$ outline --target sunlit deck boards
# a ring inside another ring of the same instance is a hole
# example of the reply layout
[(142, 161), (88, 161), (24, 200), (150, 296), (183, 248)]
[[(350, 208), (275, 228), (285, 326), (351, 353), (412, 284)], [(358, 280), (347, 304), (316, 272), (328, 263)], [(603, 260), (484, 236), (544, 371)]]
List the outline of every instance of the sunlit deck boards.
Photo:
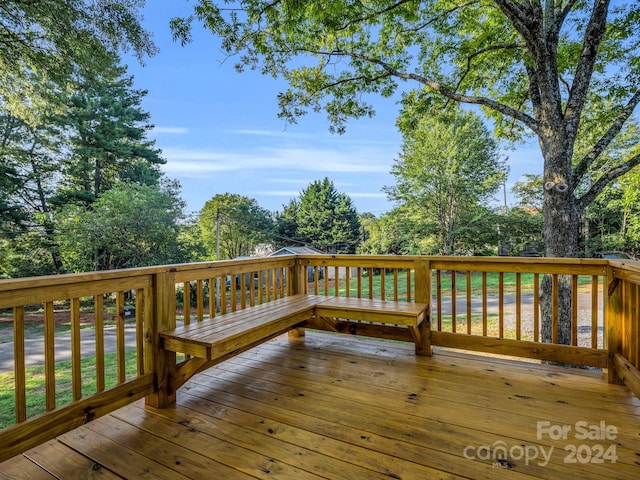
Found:
[[(433, 357), (416, 357), (412, 345), (308, 332), (306, 339), (277, 338), (223, 363), (193, 378), (179, 390), (176, 407), (153, 411), (138, 402), (62, 436), (0, 466), (5, 478), (145, 478), (296, 479), (316, 478), (347, 479), (430, 479), (434, 478), (531, 479), (608, 478), (635, 479), (640, 477), (640, 402), (624, 387), (607, 384), (600, 376), (587, 371), (575, 371), (456, 353), (435, 349)], [(493, 459), (482, 459), (484, 446), (506, 445), (513, 455), (522, 446), (555, 450), (548, 465), (540, 456), (526, 464), (524, 459), (508, 458), (511, 469), (495, 468)], [(595, 451), (594, 445), (615, 446), (617, 463), (564, 463), (571, 444)], [(582, 421), (590, 425), (613, 425), (617, 431), (615, 440), (575, 440), (575, 423)], [(567, 439), (537, 438), (537, 421), (548, 421), (550, 426), (572, 426)]]

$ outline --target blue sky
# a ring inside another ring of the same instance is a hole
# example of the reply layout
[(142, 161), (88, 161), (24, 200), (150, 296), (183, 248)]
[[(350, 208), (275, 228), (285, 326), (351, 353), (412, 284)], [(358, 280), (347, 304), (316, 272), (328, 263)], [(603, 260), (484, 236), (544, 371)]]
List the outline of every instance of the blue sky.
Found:
[[(401, 147), (401, 138), (395, 126), (398, 107), (393, 99), (376, 99), (377, 115), (372, 119), (361, 119), (350, 122), (344, 135), (329, 134), (326, 117), (322, 114), (310, 113), (291, 126), (277, 117), (277, 93), (287, 88), (284, 83), (251, 71), (238, 74), (233, 67), (234, 59), (225, 60), (216, 40), (210, 33), (194, 29), (194, 42), (184, 47), (172, 40), (169, 25), (170, 18), (189, 14), (194, 2), (163, 0), (151, 0), (145, 6), (143, 25), (152, 33), (161, 53), (145, 60), (144, 67), (125, 57), (130, 72), (135, 78), (135, 87), (149, 91), (143, 102), (143, 109), (151, 114), (151, 121), (156, 127), (149, 135), (162, 150), (167, 163), (163, 168), (168, 177), (179, 180), (189, 212), (197, 212), (216, 194), (235, 193), (256, 199), (262, 207), (272, 211), (280, 210), (313, 181), (327, 177), (333, 181), (338, 191), (349, 194), (359, 213), (371, 212), (379, 216), (393, 207), (382, 191), (383, 187), (395, 184), (390, 169)], [(524, 173), (542, 173), (542, 164), (538, 146), (533, 144), (508, 153), (511, 169), (507, 189)]]

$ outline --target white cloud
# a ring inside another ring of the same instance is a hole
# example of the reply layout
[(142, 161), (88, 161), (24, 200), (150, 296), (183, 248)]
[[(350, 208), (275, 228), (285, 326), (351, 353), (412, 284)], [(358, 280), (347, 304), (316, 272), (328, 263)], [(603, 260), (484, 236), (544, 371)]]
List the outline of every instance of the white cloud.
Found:
[(298, 132), (293, 132), (285, 130), (274, 130), (252, 129), (238, 129), (234, 130), (228, 130), (227, 132), (231, 134), (250, 136), (267, 137), (282, 137), (294, 139), (307, 138), (313, 138), (310, 134)]
[(292, 190), (288, 191), (282, 190), (266, 190), (262, 191), (257, 191), (251, 192), (256, 195), (272, 196), (295, 197), (300, 196), (300, 191), (296, 191)]
[(198, 149), (164, 148), (163, 155), (167, 160), (164, 170), (168, 173), (176, 175), (199, 175), (216, 172), (225, 171), (252, 172), (270, 170), (282, 170), (303, 172), (344, 173), (356, 174), (361, 173), (388, 173), (392, 158), (383, 151), (367, 149), (346, 150), (326, 149), (280, 148), (267, 148), (244, 153), (235, 153), (221, 151)]
[(152, 129), (154, 133), (167, 134), (172, 134), (183, 135), (188, 133), (189, 131), (187, 128), (183, 127), (164, 127), (156, 126)]
[(387, 197), (386, 193), (381, 192), (377, 193), (371, 192), (357, 192), (355, 193), (347, 193), (348, 196), (352, 198), (379, 198), (386, 199)]

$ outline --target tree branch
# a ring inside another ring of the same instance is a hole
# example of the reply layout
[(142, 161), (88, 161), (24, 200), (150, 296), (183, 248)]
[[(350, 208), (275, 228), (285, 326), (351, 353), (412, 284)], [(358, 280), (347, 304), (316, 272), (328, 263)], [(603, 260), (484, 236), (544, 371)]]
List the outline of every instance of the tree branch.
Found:
[(521, 48), (526, 46), (523, 44), (514, 43), (512, 44), (499, 44), (493, 45), (483, 48), (472, 54), (467, 57), (467, 65), (466, 69), (462, 72), (454, 91), (457, 91), (466, 76), (471, 70), (472, 65), (472, 61), (477, 57), (487, 52), (499, 50), (507, 50)]
[(464, 95), (457, 93), (453, 90), (439, 83), (431, 81), (419, 75), (400, 71), (396, 69), (389, 64), (381, 60), (352, 52), (338, 51), (333, 54), (353, 57), (379, 66), (385, 70), (392, 76), (403, 79), (416, 81), (424, 85), (450, 99), (459, 102), (484, 106), (491, 109), (520, 121), (530, 128), (534, 133), (538, 134), (538, 124), (534, 118), (520, 111), (494, 100), (484, 97)]
[(567, 127), (567, 132), (575, 138), (577, 134), (578, 126), (586, 99), (596, 60), (599, 46), (604, 36), (606, 30), (607, 16), (610, 0), (600, 0), (595, 2), (595, 6), (585, 33), (580, 59), (577, 66), (572, 87), (570, 92), (565, 111), (565, 119)]
[(602, 192), (604, 188), (614, 180), (625, 174), (640, 164), (640, 154), (637, 154), (625, 163), (615, 168), (608, 171), (604, 174), (595, 182), (591, 186), (587, 192), (577, 199), (576, 204), (579, 214)]
[(631, 117), (636, 107), (640, 102), (640, 90), (637, 90), (629, 100), (620, 113), (606, 132), (587, 154), (582, 158), (574, 170), (572, 183), (572, 187), (576, 188), (593, 163), (610, 144), (619, 133), (627, 120)]

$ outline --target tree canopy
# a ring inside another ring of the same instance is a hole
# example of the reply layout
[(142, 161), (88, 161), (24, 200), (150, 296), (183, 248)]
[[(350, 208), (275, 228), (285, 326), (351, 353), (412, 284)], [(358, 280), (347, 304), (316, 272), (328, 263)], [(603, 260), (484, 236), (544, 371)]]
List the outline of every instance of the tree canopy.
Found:
[[(199, 222), (204, 243), (210, 258), (220, 260), (252, 255), (255, 247), (259, 244), (270, 238), (270, 234), (273, 230), (273, 220), (270, 212), (260, 206), (255, 199), (237, 194), (226, 193), (216, 195), (206, 202), (200, 213), (200, 218)], [(217, 250), (218, 240), (220, 249), (219, 259), (217, 255)]]
[(396, 185), (385, 189), (391, 199), (407, 206), (423, 218), (423, 222), (431, 225), (429, 229), (438, 239), (440, 254), (455, 254), (468, 253), (467, 246), (461, 251), (461, 241), (465, 236), (469, 225), (476, 223), (487, 214), (481, 207), (486, 205), (504, 181), (508, 170), (503, 159), (499, 156), (496, 143), (478, 116), (471, 112), (454, 111), (421, 118), (413, 129), (403, 128), (404, 140), (402, 150), (391, 171), (396, 179)]
[(185, 203), (178, 197), (179, 191), (178, 186), (168, 182), (161, 186), (151, 186), (122, 183), (100, 194), (88, 210), (81, 205), (68, 204), (57, 213), (58, 221), (58, 241), (65, 265), (72, 271), (84, 271), (126, 268), (182, 262), (187, 260), (178, 242), (179, 230), (178, 223), (182, 216)]
[(318, 248), (331, 253), (354, 253), (360, 241), (361, 236), (360, 227), (360, 221), (355, 208), (349, 196), (343, 193), (338, 192), (333, 182), (326, 177), (322, 180), (314, 181), (305, 189), (301, 192), (299, 200), (292, 200), (282, 215), (277, 217), (279, 232), (289, 232), (297, 244), (303, 243), (312, 245)]
[[(496, 134), (514, 141), (530, 134), (538, 138), (544, 160), (544, 201), (545, 243), (548, 256), (575, 256), (578, 244), (578, 218), (604, 187), (640, 163), (639, 147), (615, 141), (627, 130), (640, 97), (640, 35), (640, 6), (635, 2), (612, 2), (608, 0), (521, 1), (508, 0), (456, 2), (443, 0), (374, 2), (320, 0), (315, 2), (255, 0), (228, 0), (222, 3), (200, 0), (195, 7), (193, 18), (174, 19), (172, 25), (177, 38), (190, 41), (190, 20), (197, 18), (220, 39), (225, 53), (238, 59), (237, 69), (253, 68), (286, 79), (291, 87), (280, 94), (281, 115), (291, 121), (310, 111), (326, 110), (333, 129), (342, 133), (347, 118), (373, 115), (373, 95), (390, 96), (400, 88), (405, 94), (404, 102), (420, 116), (436, 112), (456, 102), (478, 106), (493, 119)], [(578, 151), (575, 146), (580, 137), (587, 140)]]
[(39, 1), (5, 0), (0, 7), (0, 100), (8, 111), (21, 118), (33, 120), (38, 112), (43, 110), (42, 105), (54, 100), (47, 88), (41, 88), (49, 82), (63, 87), (77, 75), (80, 69), (89, 69), (97, 72), (111, 65), (113, 53), (132, 50), (141, 61), (144, 56), (155, 54), (156, 50), (149, 33), (142, 28), (140, 11), (144, 5), (144, 0), (53, 0)]

